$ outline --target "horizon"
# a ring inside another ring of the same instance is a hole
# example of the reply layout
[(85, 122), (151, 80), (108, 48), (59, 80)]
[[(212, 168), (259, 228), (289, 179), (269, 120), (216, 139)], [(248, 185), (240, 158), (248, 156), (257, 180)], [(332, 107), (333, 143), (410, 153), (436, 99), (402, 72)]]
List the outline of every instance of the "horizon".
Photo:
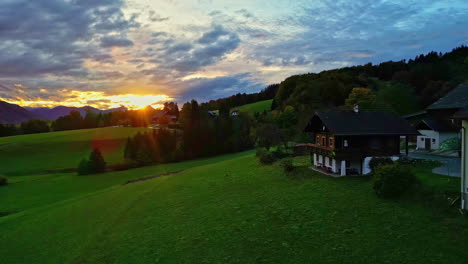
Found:
[(0, 100), (26, 107), (89, 106), (104, 110), (121, 106), (136, 110), (148, 105), (157, 106), (167, 101), (182, 103), (192, 99), (203, 102), (240, 93), (255, 93), (273, 83), (279, 83), (288, 76), (371, 63), (376, 64), (387, 61), (407, 60), (432, 51), (446, 53), (456, 47), (468, 44), (468, 30), (465, 26), (467, 21), (468, 3), (456, 0), (448, 2), (418, 1), (363, 1), (353, 2), (320, 0), (295, 2), (281, 1), (265, 4), (250, 1), (215, 3), (204, 1), (189, 1), (148, 3), (142, 0), (78, 1), (47, 0), (39, 2), (17, 1), (2, 1), (0, 19), (4, 25), (0, 37), (3, 49), (11, 52), (0, 55)]

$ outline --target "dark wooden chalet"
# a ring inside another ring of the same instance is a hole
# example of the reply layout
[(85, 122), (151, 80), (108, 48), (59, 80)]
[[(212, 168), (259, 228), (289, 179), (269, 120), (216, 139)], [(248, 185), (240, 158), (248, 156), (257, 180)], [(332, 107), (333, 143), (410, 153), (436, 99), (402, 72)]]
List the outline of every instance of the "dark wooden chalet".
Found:
[(351, 174), (365, 174), (369, 172), (368, 164), (372, 157), (393, 157), (396, 159), (400, 154), (400, 137), (419, 135), (418, 131), (413, 128), (407, 121), (394, 114), (386, 112), (360, 112), (356, 109), (353, 111), (338, 111), (316, 112), (307, 125), (304, 131), (311, 134), (313, 143), (309, 145), (314, 165), (329, 172), (343, 176)]

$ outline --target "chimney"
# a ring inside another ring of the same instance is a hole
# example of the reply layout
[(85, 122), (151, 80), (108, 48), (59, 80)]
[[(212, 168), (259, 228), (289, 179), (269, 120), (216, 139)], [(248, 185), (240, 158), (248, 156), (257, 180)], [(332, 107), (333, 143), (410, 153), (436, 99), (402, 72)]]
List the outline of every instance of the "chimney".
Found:
[(355, 113), (359, 113), (359, 105), (357, 104), (355, 104), (353, 110)]

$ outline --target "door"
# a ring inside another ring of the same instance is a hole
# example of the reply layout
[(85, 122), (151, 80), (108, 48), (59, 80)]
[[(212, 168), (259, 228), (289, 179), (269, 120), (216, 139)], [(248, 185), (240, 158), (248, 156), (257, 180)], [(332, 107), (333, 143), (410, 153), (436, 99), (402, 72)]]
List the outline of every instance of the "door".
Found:
[(431, 139), (429, 138), (425, 138), (425, 150), (430, 151), (431, 149)]

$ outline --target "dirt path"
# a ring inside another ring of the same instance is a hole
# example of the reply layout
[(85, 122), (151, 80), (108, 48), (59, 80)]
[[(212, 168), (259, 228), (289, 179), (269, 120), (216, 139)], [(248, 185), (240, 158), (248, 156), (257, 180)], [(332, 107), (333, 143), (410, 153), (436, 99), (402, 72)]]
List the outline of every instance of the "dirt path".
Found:
[(160, 174), (152, 176), (136, 179), (134, 180), (130, 180), (123, 184), (124, 185), (126, 185), (138, 182), (149, 180), (165, 176), (174, 175), (172, 174), (177, 174), (183, 171), (184, 170), (180, 170), (178, 171), (172, 172)]

